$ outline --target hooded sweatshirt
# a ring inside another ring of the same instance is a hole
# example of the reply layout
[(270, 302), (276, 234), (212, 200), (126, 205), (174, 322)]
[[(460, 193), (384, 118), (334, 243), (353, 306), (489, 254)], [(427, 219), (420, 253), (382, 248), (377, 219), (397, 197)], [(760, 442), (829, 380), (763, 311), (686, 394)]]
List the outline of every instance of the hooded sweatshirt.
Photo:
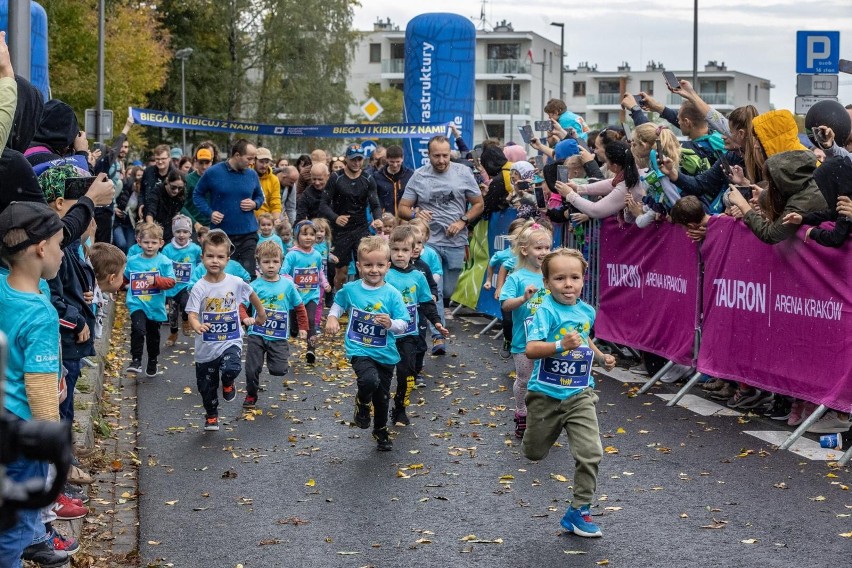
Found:
[(78, 122), (74, 111), (68, 104), (56, 99), (52, 99), (45, 104), (39, 124), (29, 148), (24, 153), (38, 175), (61, 159), (62, 163), (71, 163), (89, 172), (87, 153), (83, 151), (77, 152), (73, 151), (74, 142), (80, 131)]
[(766, 112), (754, 118), (752, 122), (752, 126), (755, 134), (758, 138), (768, 158), (779, 153), (797, 150), (808, 150), (801, 143), (798, 137), (798, 127), (792, 114), (789, 110), (783, 109)]
[[(744, 217), (744, 222), (760, 240), (768, 244), (775, 244), (781, 242), (794, 235), (798, 229), (797, 225), (783, 224), (783, 217), (789, 213), (798, 213), (802, 215), (826, 209), (827, 205), (814, 180), (813, 176), (816, 169), (816, 156), (808, 150), (795, 150), (773, 154), (766, 162), (774, 188), (781, 196), (786, 205), (778, 217), (773, 221), (763, 217), (753, 210), (749, 210)], [(771, 139), (781, 143), (781, 136), (776, 136)]]
[[(484, 202), (483, 219), (488, 219), (491, 213), (506, 210), (509, 206), (508, 198), (509, 188), (506, 184), (510, 164), (501, 148), (495, 145), (485, 147), (480, 157), (480, 163), (491, 179), (487, 191), (483, 197)], [(505, 168), (506, 176), (502, 175)]]

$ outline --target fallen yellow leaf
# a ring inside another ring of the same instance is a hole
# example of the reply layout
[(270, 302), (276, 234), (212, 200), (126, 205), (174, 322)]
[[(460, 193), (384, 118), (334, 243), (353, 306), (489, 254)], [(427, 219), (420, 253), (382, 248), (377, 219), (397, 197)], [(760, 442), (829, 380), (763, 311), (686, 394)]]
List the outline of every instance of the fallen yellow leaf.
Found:
[(758, 539), (744, 539), (746, 540), (742, 540), (739, 542), (746, 544), (754, 544), (759, 541), (756, 540)]
[(183, 393), (186, 394), (192, 394), (192, 391), (190, 387), (186, 387), (183, 389)]
[(165, 501), (165, 504), (172, 506), (176, 504), (178, 501), (179, 500), (174, 500), (172, 501)]
[(612, 446), (608, 446), (604, 448), (604, 451), (608, 454), (618, 454), (619, 450), (616, 448)]
[(305, 486), (309, 487), (313, 487), (317, 484), (316, 483), (314, 479), (309, 479), (305, 484)]
[(617, 434), (626, 434), (626, 430), (622, 427), (618, 427), (616, 431)]
[(551, 477), (556, 480), (560, 482), (568, 482), (569, 480), (564, 476), (560, 474), (551, 474)]

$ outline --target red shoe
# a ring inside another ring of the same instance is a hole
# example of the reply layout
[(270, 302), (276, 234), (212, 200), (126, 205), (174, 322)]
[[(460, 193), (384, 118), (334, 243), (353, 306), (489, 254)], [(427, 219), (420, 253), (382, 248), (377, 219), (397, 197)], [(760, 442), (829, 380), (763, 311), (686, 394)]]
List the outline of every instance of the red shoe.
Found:
[(71, 520), (85, 517), (89, 511), (85, 506), (79, 506), (74, 504), (69, 497), (61, 493), (51, 508), (58, 518), (64, 520)]
[(64, 536), (55, 529), (52, 525), (48, 525), (49, 527), (48, 536), (55, 551), (65, 551), (69, 556), (73, 555), (80, 550), (80, 545), (77, 539), (72, 536)]

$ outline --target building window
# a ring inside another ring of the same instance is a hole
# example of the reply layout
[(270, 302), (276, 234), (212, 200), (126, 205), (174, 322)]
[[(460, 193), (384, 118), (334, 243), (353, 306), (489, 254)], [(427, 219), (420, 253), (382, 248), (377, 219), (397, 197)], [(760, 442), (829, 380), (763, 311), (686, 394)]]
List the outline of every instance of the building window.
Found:
[(399, 82), (393, 81), (394, 82), (389, 82), (389, 88), (398, 89), (396, 90), (403, 91), (404, 86), (403, 82)]
[[(726, 94), (727, 90), (727, 81), (723, 80), (699, 80), (699, 94)], [(749, 91), (751, 88), (751, 84), (749, 84)]]
[(620, 80), (600, 80), (598, 86), (598, 94), (620, 94)]
[(369, 63), (381, 63), (381, 43), (369, 43)]
[(505, 124), (501, 122), (486, 122), (485, 125), (486, 133), (486, 137), (492, 139), (497, 139), (503, 141), (505, 137)]
[(549, 53), (549, 72), (552, 73), (553, 71), (553, 53), (551, 50)]
[(654, 80), (644, 80), (640, 82), (640, 91), (652, 96), (654, 95)]
[(487, 49), (487, 59), (494, 60), (516, 60), (520, 59), (521, 45), (519, 44), (488, 44)]
[(598, 123), (601, 124), (609, 124), (610, 118), (610, 113), (608, 112), (599, 112), (598, 115)]
[(390, 43), (390, 59), (405, 59), (405, 43)]
[(754, 88), (754, 102), (758, 102), (758, 85), (755, 85)]
[(747, 92), (747, 97), (750, 102), (751, 100), (751, 87), (752, 87), (751, 83), (748, 83)]
[(586, 97), (586, 81), (574, 81), (573, 84), (573, 97)]

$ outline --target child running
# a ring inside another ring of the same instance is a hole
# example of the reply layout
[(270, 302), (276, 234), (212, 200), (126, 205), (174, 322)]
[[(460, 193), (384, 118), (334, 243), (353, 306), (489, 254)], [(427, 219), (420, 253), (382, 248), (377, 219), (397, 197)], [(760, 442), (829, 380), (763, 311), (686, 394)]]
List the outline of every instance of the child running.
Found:
[[(248, 272), (239, 262), (229, 259), (225, 267), (225, 273), (240, 278), (249, 284), (253, 277)], [(188, 286), (191, 289), (206, 273), (206, 267), (202, 261), (193, 269)], [(208, 227), (202, 227), (197, 231), (199, 243), (202, 249), (206, 238), (210, 231)]]
[[(424, 249), (424, 234), (421, 225), (413, 222), (409, 224), (413, 231), (415, 240), (412, 255), (412, 265), (423, 274), (429, 285), (430, 292), (437, 305), (437, 301), (440, 293), (436, 280), (428, 264), (420, 257)], [(426, 386), (425, 380), (422, 374), (423, 372), (425, 355), (428, 349), (426, 339), (428, 328), (427, 322), (425, 318), (420, 318), (418, 322), (418, 338), (416, 350), (415, 365), (415, 385), (418, 387)]]
[(379, 451), (389, 451), (393, 448), (387, 427), (390, 386), (395, 365), (401, 360), (395, 344), (395, 335), (404, 333), (408, 327), (410, 319), (401, 294), (384, 280), (389, 268), (390, 249), (387, 241), (378, 235), (362, 238), (357, 249), (357, 267), (362, 280), (347, 283), (337, 293), (326, 323), (326, 333), (336, 335), (340, 329), (339, 317), (348, 311), (348, 324), (344, 340), (345, 349), (357, 378), (354, 423), (361, 429), (369, 429), (371, 406), (374, 410), (373, 425), (373, 435)]
[(616, 365), (613, 355), (604, 355), (589, 338), (596, 311), (580, 299), (587, 267), (586, 261), (578, 250), (560, 248), (545, 257), (541, 267), (544, 283), (550, 293), (533, 316), (527, 336), (526, 356), (535, 361), (526, 399), (528, 412), (527, 429), (522, 442), (523, 454), (530, 460), (541, 460), (546, 456), (564, 428), (575, 463), (573, 499), (561, 521), (562, 528), (583, 537), (600, 537), (603, 533), (590, 517), (590, 503), (596, 489), (598, 467), (603, 454), (595, 405), (598, 401), (591, 372), (593, 362), (601, 364), (609, 371)]
[[(291, 277), (304, 302), (308, 320), (306, 360), (309, 365), (315, 364), (316, 358), (315, 352), (316, 334), (316, 315), (318, 303), (320, 299), (320, 288), (329, 293), (331, 288), (322, 269), (322, 256), (314, 247), (316, 230), (312, 221), (304, 220), (296, 224), (295, 231), (296, 244), (286, 255), (281, 273)], [(295, 329), (295, 322), (291, 322), (291, 329)]]
[(166, 297), (169, 307), (170, 334), (166, 342), (166, 347), (173, 347), (177, 341), (178, 329), (178, 323), (182, 319), (184, 336), (188, 337), (193, 333), (185, 311), (190, 289), (189, 283), (193, 271), (201, 262), (201, 247), (190, 240), (192, 227), (191, 219), (184, 215), (176, 215), (172, 222), (173, 239), (162, 249), (162, 254), (169, 258), (172, 262), (176, 283), (174, 287), (166, 292)]
[(239, 317), (239, 305), (249, 301), (255, 309), (254, 325), (264, 326), (266, 319), (265, 310), (257, 295), (248, 283), (225, 272), (232, 249), (231, 241), (223, 231), (216, 229), (209, 232), (202, 244), (202, 261), (206, 271), (202, 278), (192, 287), (186, 309), (191, 326), (197, 335), (195, 342), (195, 356), (197, 387), (202, 398), (206, 416), (204, 429), (210, 431), (219, 430), (217, 391), (221, 377), (223, 399), (229, 403), (236, 398), (235, 380), (241, 369), (242, 330)]
[(265, 212), (258, 215), (258, 224), (259, 228), (258, 233), (258, 245), (268, 240), (270, 240), (277, 244), (282, 249), (282, 254), (285, 252), (284, 243), (281, 239), (275, 232), (275, 223), (273, 215)]
[(247, 326), (246, 369), (246, 395), (242, 408), (255, 408), (258, 399), (259, 377), (265, 360), (271, 376), (284, 377), (288, 371), (289, 346), (288, 341), (289, 331), (288, 318), (292, 311), (297, 319), (300, 339), (307, 339), (308, 321), (302, 298), (291, 280), (280, 275), (282, 260), (282, 249), (274, 242), (268, 240), (257, 246), (256, 257), (261, 277), (253, 281), (251, 285), (265, 309), (266, 321), (263, 325), (258, 324), (254, 316), (247, 313), (244, 305), (240, 305), (240, 317), (243, 324)]
[(514, 420), (516, 424), (515, 435), (518, 439), (523, 438), (526, 422), (527, 409), (524, 401), (533, 364), (524, 354), (527, 341), (526, 329), (534, 314), (548, 292), (544, 289), (541, 268), (543, 259), (550, 251), (553, 240), (551, 232), (542, 225), (535, 223), (525, 228), (518, 236), (512, 247), (518, 260), (518, 268), (507, 278), (500, 295), (501, 309), (512, 312), (513, 325), (511, 351), (516, 369), (516, 376), (513, 388), (516, 407)]
[[(494, 299), (498, 300), (507, 276), (514, 270), (517, 260), (512, 250), (511, 245), (525, 226), (526, 219), (519, 218), (512, 221), (509, 225), (507, 239), (510, 243), (508, 247), (495, 253), (490, 259), (483, 288), (488, 291), (494, 288)], [(510, 311), (501, 310), (502, 319), (503, 343), (500, 354), (502, 358), (507, 359), (511, 357), (512, 330), (512, 315)], [(495, 267), (499, 271), (495, 277), (494, 273)]]
[[(338, 258), (329, 252), (332, 246), (332, 232), (330, 224), (326, 218), (316, 218), (312, 220), (316, 230), (316, 241), (314, 247), (322, 255), (323, 263), (322, 267), (328, 281), (333, 283), (334, 277), (333, 271)], [(315, 320), (319, 334), (319, 330), (322, 314), (322, 306), (330, 307), (334, 296), (330, 291), (327, 295), (321, 288), (320, 293), (320, 301)]]
[(416, 357), (419, 331), (418, 324), (420, 312), (429, 320), (444, 337), (449, 336), (449, 331), (441, 324), (435, 302), (431, 294), (425, 276), (410, 263), (415, 240), (414, 231), (409, 225), (395, 227), (389, 237), (392, 266), (386, 277), (386, 281), (400, 292), (411, 319), (405, 331), (397, 336), (396, 343), (400, 359), (396, 366), (396, 390), (394, 398), (394, 406), (391, 412), (391, 423), (408, 426), (410, 422), (405, 409), (409, 404), (409, 395), (415, 386)]
[(165, 291), (174, 287), (176, 283), (172, 261), (159, 251), (163, 244), (163, 228), (158, 224), (153, 222), (137, 224), (137, 239), (143, 253), (128, 258), (125, 270), (125, 279), (128, 283), (126, 302), (131, 318), (131, 362), (126, 371), (138, 374), (142, 372), (142, 359), (143, 349), (147, 343), (148, 360), (145, 371), (146, 376), (153, 377), (158, 373), (158, 358), (160, 350), (160, 325), (167, 320)]
[[(415, 256), (422, 259), (431, 271), (435, 284), (435, 290), (437, 291), (436, 302), (441, 320), (442, 325), (446, 325), (445, 318), (443, 298), (443, 267), (440, 255), (431, 247), (428, 244), (431, 234), (431, 230), (428, 223), (422, 218), (415, 218), (410, 222), (420, 230), (422, 238), (422, 244)], [(444, 355), (446, 351), (445, 338), (434, 326), (431, 330), (432, 339), (433, 343), (432, 348), (432, 355)]]
[(283, 251), (285, 255), (293, 246), (293, 228), (287, 219), (283, 219), (275, 228), (275, 232), (282, 243), (283, 247)]

